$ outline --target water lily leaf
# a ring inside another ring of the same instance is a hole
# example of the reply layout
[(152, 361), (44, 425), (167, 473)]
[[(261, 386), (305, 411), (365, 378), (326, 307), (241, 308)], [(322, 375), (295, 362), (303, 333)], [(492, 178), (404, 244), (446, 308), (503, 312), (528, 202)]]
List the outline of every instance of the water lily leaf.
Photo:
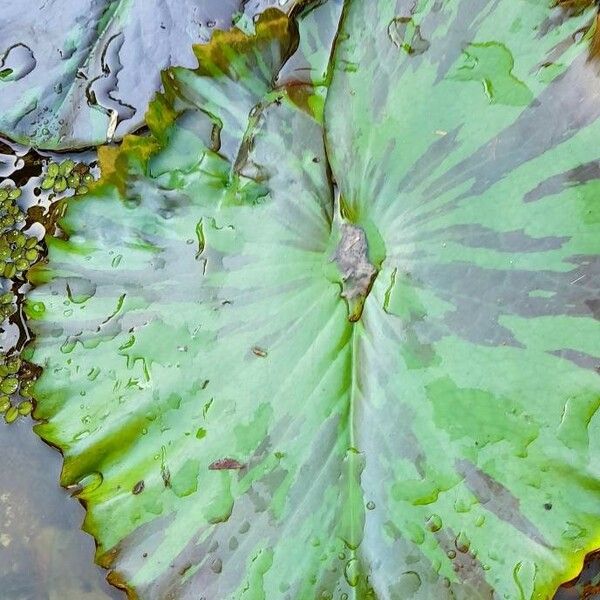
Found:
[[(244, 8), (242, 0), (87, 0), (69, 3), (32, 0), (25, 11), (20, 1), (3, 2), (0, 24), (0, 133), (22, 143), (48, 149), (63, 149), (102, 144), (111, 139), (120, 139), (124, 134), (141, 126), (148, 103), (160, 85), (159, 71), (171, 65), (194, 67), (196, 62), (191, 49), (193, 43), (207, 42), (215, 28), (229, 28), (233, 14)], [(245, 8), (244, 17), (251, 18), (270, 5), (261, 0)], [(289, 0), (281, 7), (292, 10), (297, 0)]]
[[(385, 258), (364, 309), (358, 342), (359, 398), (357, 445), (367, 456), (361, 487), (386, 511), (369, 513), (365, 526), (365, 564), (376, 565), (370, 576), (381, 598), (393, 597), (399, 565), (414, 553), (421, 558), (410, 567), (423, 582), (418, 598), (550, 598), (561, 579), (577, 575), (585, 551), (598, 546), (598, 437), (600, 396), (600, 233), (598, 152), (595, 141), (600, 133), (597, 64), (588, 60), (588, 40), (582, 38), (592, 12), (570, 18), (560, 9), (549, 9), (546, 3), (450, 1), (351, 3), (340, 38), (326, 113), (327, 147), (345, 213), (366, 231), (374, 227), (385, 244)], [(450, 591), (439, 590), (427, 562), (446, 580)], [(407, 549), (407, 538), (418, 545)]]
[[(28, 311), (36, 336), (34, 359), (45, 368), (36, 387), (38, 434), (65, 453), (62, 485), (75, 485), (88, 509), (85, 526), (98, 542), (98, 561), (112, 569), (111, 579), (138, 598), (218, 598), (543, 599), (579, 570), (584, 554), (598, 545), (598, 434), (600, 327), (598, 322), (600, 222), (594, 200), (600, 177), (594, 145), (600, 125), (594, 100), (597, 75), (578, 32), (590, 18), (589, 12), (566, 19), (561, 11), (522, 0), (453, 0), (447, 1), (346, 3), (332, 64), (310, 39), (298, 46), (297, 33), (321, 25), (329, 48), (343, 4), (329, 1), (303, 13), (297, 25), (273, 10), (257, 21), (255, 33), (223, 32), (198, 50), (199, 69), (170, 69), (163, 77), (165, 89), (149, 110), (150, 137), (127, 137), (119, 151), (106, 154), (105, 178), (83, 199), (70, 202), (62, 226), (69, 240), (49, 240), (49, 264), (36, 270)], [(310, 68), (304, 80), (288, 56)]]

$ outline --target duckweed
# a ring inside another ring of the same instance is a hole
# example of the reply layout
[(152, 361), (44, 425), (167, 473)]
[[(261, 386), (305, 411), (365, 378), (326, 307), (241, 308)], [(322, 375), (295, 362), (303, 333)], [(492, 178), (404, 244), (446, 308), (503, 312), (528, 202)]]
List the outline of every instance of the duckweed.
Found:
[[(18, 312), (17, 304), (16, 285), (25, 280), (25, 273), (39, 260), (42, 249), (37, 237), (28, 235), (22, 231), (26, 222), (26, 215), (16, 201), (22, 196), (22, 189), (0, 182), (0, 277), (4, 278), (3, 284), (4, 290), (0, 287), (0, 319), (5, 322)], [(32, 399), (34, 378), (29, 369), (20, 358), (9, 350), (7, 355), (0, 355), (0, 413), (8, 424), (17, 420), (19, 416), (26, 416), (32, 413), (34, 406)], [(40, 183), (41, 189), (50, 195), (50, 199), (55, 195), (71, 192), (77, 195), (86, 193), (94, 179), (87, 164), (67, 159), (61, 162), (52, 161), (47, 164)]]
[(32, 413), (33, 408), (33, 404), (32, 402), (27, 400), (22, 402), (18, 405), (18, 413), (23, 416), (27, 416)]
[(0, 317), (2, 320), (6, 320), (15, 313), (17, 309), (15, 302), (16, 298), (13, 292), (9, 291), (0, 295)]
[[(19, 188), (3, 187), (0, 190), (0, 275), (8, 279), (17, 278), (21, 279), (24, 273), (38, 260), (39, 254), (38, 239), (33, 236), (28, 236), (19, 230), (26, 221), (25, 215), (16, 203), (22, 192)], [(4, 320), (14, 313), (16, 309), (13, 305), (14, 295), (9, 291), (0, 296), (0, 314)]]
[(16, 406), (12, 406), (6, 411), (5, 416), (5, 421), (8, 423), (12, 423), (18, 419), (19, 415), (18, 409)]
[(11, 423), (17, 420), (18, 416), (27, 416), (31, 414), (34, 408), (34, 404), (32, 400), (34, 380), (34, 376), (30, 369), (31, 365), (26, 364), (17, 356), (6, 357), (0, 358), (0, 414), (4, 414), (4, 418), (7, 423)]
[(41, 186), (42, 190), (53, 190), (56, 194), (61, 194), (69, 190), (73, 190), (76, 195), (82, 195), (88, 191), (88, 185), (94, 181), (94, 177), (89, 171), (89, 166), (83, 163), (75, 163), (72, 159), (68, 159), (60, 163), (54, 162), (50, 162), (47, 167), (45, 176), (42, 181)]

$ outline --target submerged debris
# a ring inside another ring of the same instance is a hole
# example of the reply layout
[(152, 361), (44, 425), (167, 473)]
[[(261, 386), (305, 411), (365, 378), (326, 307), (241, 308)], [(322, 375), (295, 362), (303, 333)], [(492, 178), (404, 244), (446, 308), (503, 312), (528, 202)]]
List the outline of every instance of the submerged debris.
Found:
[(213, 462), (208, 466), (209, 470), (239, 470), (244, 468), (244, 465), (235, 459), (231, 458), (223, 458)]

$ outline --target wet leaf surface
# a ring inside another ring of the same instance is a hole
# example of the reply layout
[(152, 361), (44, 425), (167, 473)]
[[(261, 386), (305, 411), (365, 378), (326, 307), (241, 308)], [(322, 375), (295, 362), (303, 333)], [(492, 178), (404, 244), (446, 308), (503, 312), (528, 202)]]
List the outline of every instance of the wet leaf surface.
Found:
[[(22, 1), (3, 1), (0, 17), (0, 132), (19, 142), (47, 149), (68, 149), (98, 145), (117, 138), (141, 126), (148, 103), (160, 85), (160, 70), (172, 65), (193, 67), (196, 63), (191, 47), (195, 43), (207, 42), (215, 28), (229, 28), (234, 15), (244, 14), (250, 19), (272, 3), (254, 0), (245, 9), (243, 0), (83, 0), (75, 2), (31, 0), (24, 11)], [(281, 4), (281, 9), (291, 9), (296, 2), (289, 0)]]
[[(46, 368), (37, 386), (39, 435), (64, 451), (63, 485), (75, 486), (88, 507), (85, 526), (98, 540), (98, 560), (113, 569), (113, 580), (143, 598), (498, 598), (546, 598), (580, 569), (585, 553), (596, 548), (598, 539), (597, 410), (600, 401), (598, 320), (600, 229), (596, 204), (598, 115), (594, 103), (599, 78), (579, 32), (590, 19), (589, 11), (566, 20), (560, 11), (522, 1), (455, 0), (448, 2), (350, 2), (338, 40), (332, 81), (324, 53), (311, 43), (297, 51), (297, 29), (278, 13), (268, 13), (251, 38), (237, 32), (216, 35), (211, 45), (198, 50), (200, 69), (171, 69), (163, 79), (166, 89), (149, 110), (150, 138), (129, 137), (106, 164), (106, 178), (81, 200), (72, 201), (62, 225), (70, 240), (49, 240), (49, 264), (35, 269), (36, 289), (27, 307), (37, 336), (34, 359)], [(343, 292), (350, 273), (371, 272), (369, 284), (359, 286), (362, 303), (359, 320)], [(329, 1), (300, 22), (337, 23), (340, 4)]]

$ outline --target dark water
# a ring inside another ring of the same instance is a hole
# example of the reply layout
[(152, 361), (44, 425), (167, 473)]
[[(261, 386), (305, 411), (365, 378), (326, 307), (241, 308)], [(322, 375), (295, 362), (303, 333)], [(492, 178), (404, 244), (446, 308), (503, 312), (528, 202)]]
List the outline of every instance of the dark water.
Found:
[(85, 510), (58, 485), (61, 459), (58, 453), (39, 440), (32, 430), (30, 419), (21, 419), (9, 426), (0, 421), (0, 453), (2, 460), (0, 471), (0, 597), (4, 600), (112, 600), (123, 599), (124, 595), (104, 581), (105, 573), (93, 564), (94, 544), (92, 538), (80, 530)]

